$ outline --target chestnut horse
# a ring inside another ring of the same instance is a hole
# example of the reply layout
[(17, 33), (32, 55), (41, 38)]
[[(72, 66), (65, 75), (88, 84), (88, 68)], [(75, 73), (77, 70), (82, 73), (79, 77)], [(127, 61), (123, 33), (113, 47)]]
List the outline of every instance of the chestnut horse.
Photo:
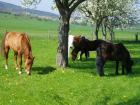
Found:
[(119, 62), (121, 62), (122, 66), (122, 74), (124, 74), (125, 73), (124, 68), (126, 71), (126, 74), (128, 74), (132, 72), (132, 68), (133, 62), (131, 58), (130, 54), (126, 47), (121, 43), (116, 44), (108, 43), (102, 43), (97, 49), (96, 65), (98, 74), (101, 76), (105, 75), (104, 74), (104, 70), (103, 69), (104, 65), (107, 60), (116, 61), (116, 75), (118, 75), (118, 70)]
[[(12, 49), (14, 52), (14, 56), (15, 66), (18, 71), (19, 69), (19, 74), (21, 74), (22, 64), (22, 55), (24, 55), (25, 69), (27, 74), (30, 75), (31, 73), (31, 69), (34, 59), (33, 54), (32, 56), (32, 51), (30, 41), (28, 36), (26, 36), (28, 35), (24, 33), (12, 32), (6, 32), (2, 42), (1, 51), (2, 49), (3, 55), (4, 55), (6, 60), (5, 69), (8, 69), (8, 54), (10, 49)], [(17, 62), (17, 55), (18, 57), (18, 65)]]

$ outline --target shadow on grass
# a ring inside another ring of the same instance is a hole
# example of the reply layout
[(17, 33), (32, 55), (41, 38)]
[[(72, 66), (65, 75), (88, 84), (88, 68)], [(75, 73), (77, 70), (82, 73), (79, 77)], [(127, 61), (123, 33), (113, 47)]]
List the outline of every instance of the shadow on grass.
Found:
[(115, 43), (119, 43), (119, 42), (127, 44), (140, 44), (140, 41), (130, 40), (116, 40)]
[(32, 70), (34, 72), (36, 72), (41, 75), (50, 74), (48, 73), (52, 72), (56, 70), (56, 68), (48, 66), (49, 67), (33, 67)]
[[(77, 61), (77, 60), (73, 62), (71, 60), (70, 65), (69, 67), (76, 70), (76, 71), (81, 72), (85, 72), (95, 74), (97, 74), (96, 69), (96, 63), (95, 58), (91, 58), (87, 60), (84, 59), (83, 61)], [(104, 67), (104, 71), (106, 75), (104, 76), (112, 76), (110, 77), (119, 76), (123, 76), (122, 73), (121, 63), (120, 62), (119, 69), (119, 75), (117, 75), (115, 74), (116, 66), (116, 62), (114, 61), (107, 61)], [(133, 58), (134, 62), (134, 64), (132, 68), (132, 74), (128, 75), (130, 77), (139, 77), (140, 75), (140, 62), (139, 64), (140, 58)]]
[(121, 102), (115, 105), (140, 105), (140, 100), (138, 95), (138, 97), (134, 97), (134, 98), (129, 100), (126, 102)]
[(95, 58), (90, 58), (87, 60), (83, 59), (82, 61), (78, 60), (74, 61), (71, 61), (69, 66), (70, 68), (79, 69), (92, 69), (96, 67), (95, 62)]

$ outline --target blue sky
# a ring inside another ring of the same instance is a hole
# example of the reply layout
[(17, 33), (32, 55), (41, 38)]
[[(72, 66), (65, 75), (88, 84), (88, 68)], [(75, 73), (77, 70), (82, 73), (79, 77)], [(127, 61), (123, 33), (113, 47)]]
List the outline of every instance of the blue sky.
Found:
[[(48, 12), (57, 13), (57, 14), (59, 13), (55, 10), (52, 10), (52, 5), (54, 5), (53, 0), (41, 0), (40, 4), (36, 6), (38, 7), (35, 9)], [(0, 0), (1, 1), (13, 4), (21, 6), (21, 0)]]
[[(53, 1), (54, 0), (41, 0), (40, 4), (36, 6), (38, 7), (35, 9), (43, 11), (50, 12), (54, 13), (59, 14), (58, 11), (52, 9), (52, 5), (55, 5)], [(1, 1), (6, 2), (17, 5), (21, 6), (21, 0), (0, 0)], [(138, 0), (137, 7), (140, 8), (140, 0)], [(139, 4), (138, 5), (138, 3), (139, 3)]]

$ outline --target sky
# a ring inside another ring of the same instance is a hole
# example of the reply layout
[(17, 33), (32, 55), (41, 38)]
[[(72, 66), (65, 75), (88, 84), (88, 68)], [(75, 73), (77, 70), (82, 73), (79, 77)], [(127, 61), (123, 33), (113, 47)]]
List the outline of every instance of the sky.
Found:
[[(54, 5), (53, 0), (41, 0), (40, 4), (36, 6), (38, 7), (35, 9), (43, 11), (50, 12), (58, 14), (58, 11), (54, 10), (52, 10), (52, 5)], [(21, 0), (0, 0), (1, 1), (13, 4), (21, 6)]]
[[(35, 9), (43, 11), (50, 12), (57, 14), (59, 14), (58, 11), (52, 9), (52, 7), (54, 4), (53, 0), (41, 0), (40, 4), (36, 6), (38, 7)], [(0, 0), (1, 1), (13, 4), (21, 6), (21, 0)], [(138, 0), (137, 7), (140, 8), (140, 0)]]

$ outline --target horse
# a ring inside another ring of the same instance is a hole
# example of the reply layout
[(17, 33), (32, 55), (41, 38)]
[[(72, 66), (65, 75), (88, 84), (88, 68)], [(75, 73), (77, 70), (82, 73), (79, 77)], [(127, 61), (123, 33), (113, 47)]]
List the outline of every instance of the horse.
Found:
[[(133, 61), (131, 58), (130, 54), (126, 47), (121, 43), (116, 44), (108, 43), (101, 43), (99, 47), (98, 47), (96, 51), (97, 51), (96, 62), (97, 71), (100, 76), (103, 76), (104, 75), (104, 71), (103, 69), (104, 65), (107, 60), (114, 61), (116, 61), (116, 70), (115, 74), (118, 75), (118, 70), (119, 62), (123, 63), (122, 64), (122, 74), (124, 74), (125, 72), (126, 71), (126, 74), (132, 73), (132, 69)], [(124, 70), (125, 68), (125, 71)]]
[(74, 35), (69, 35), (68, 38), (68, 58), (70, 53), (70, 48), (73, 48), (73, 43)]
[[(68, 40), (68, 56), (71, 56), (69, 55), (70, 53), (70, 48), (73, 49), (74, 48), (73, 43), (75, 40), (76, 39), (78, 38), (79, 39), (83, 38), (85, 36), (78, 35), (80, 36), (69, 35)], [(86, 56), (87, 59), (89, 57), (89, 53), (90, 52), (85, 52), (85, 55), (88, 55), (88, 56)]]
[[(32, 74), (31, 73), (31, 69), (33, 64), (34, 58), (32, 54), (31, 43), (30, 45), (30, 40), (27, 34), (23, 33), (15, 32), (6, 32), (2, 41), (1, 50), (6, 60), (5, 69), (8, 69), (8, 54), (10, 49), (12, 49), (14, 52), (14, 56), (15, 66), (18, 71), (19, 69), (19, 74), (23, 73), (21, 72), (22, 66), (22, 55), (24, 55), (25, 70), (28, 75)], [(18, 65), (17, 62), (17, 55), (18, 57)]]
[(105, 42), (107, 41), (101, 40), (89, 40), (84, 37), (80, 38), (81, 37), (78, 37), (74, 38), (73, 44), (74, 48), (72, 51), (71, 56), (72, 54), (72, 60), (75, 60), (77, 57), (78, 52), (81, 51), (80, 58), (81, 61), (82, 59), (82, 55), (84, 52), (87, 57), (88, 55), (88, 53), (86, 52), (92, 51), (96, 51), (96, 50), (101, 43)]

